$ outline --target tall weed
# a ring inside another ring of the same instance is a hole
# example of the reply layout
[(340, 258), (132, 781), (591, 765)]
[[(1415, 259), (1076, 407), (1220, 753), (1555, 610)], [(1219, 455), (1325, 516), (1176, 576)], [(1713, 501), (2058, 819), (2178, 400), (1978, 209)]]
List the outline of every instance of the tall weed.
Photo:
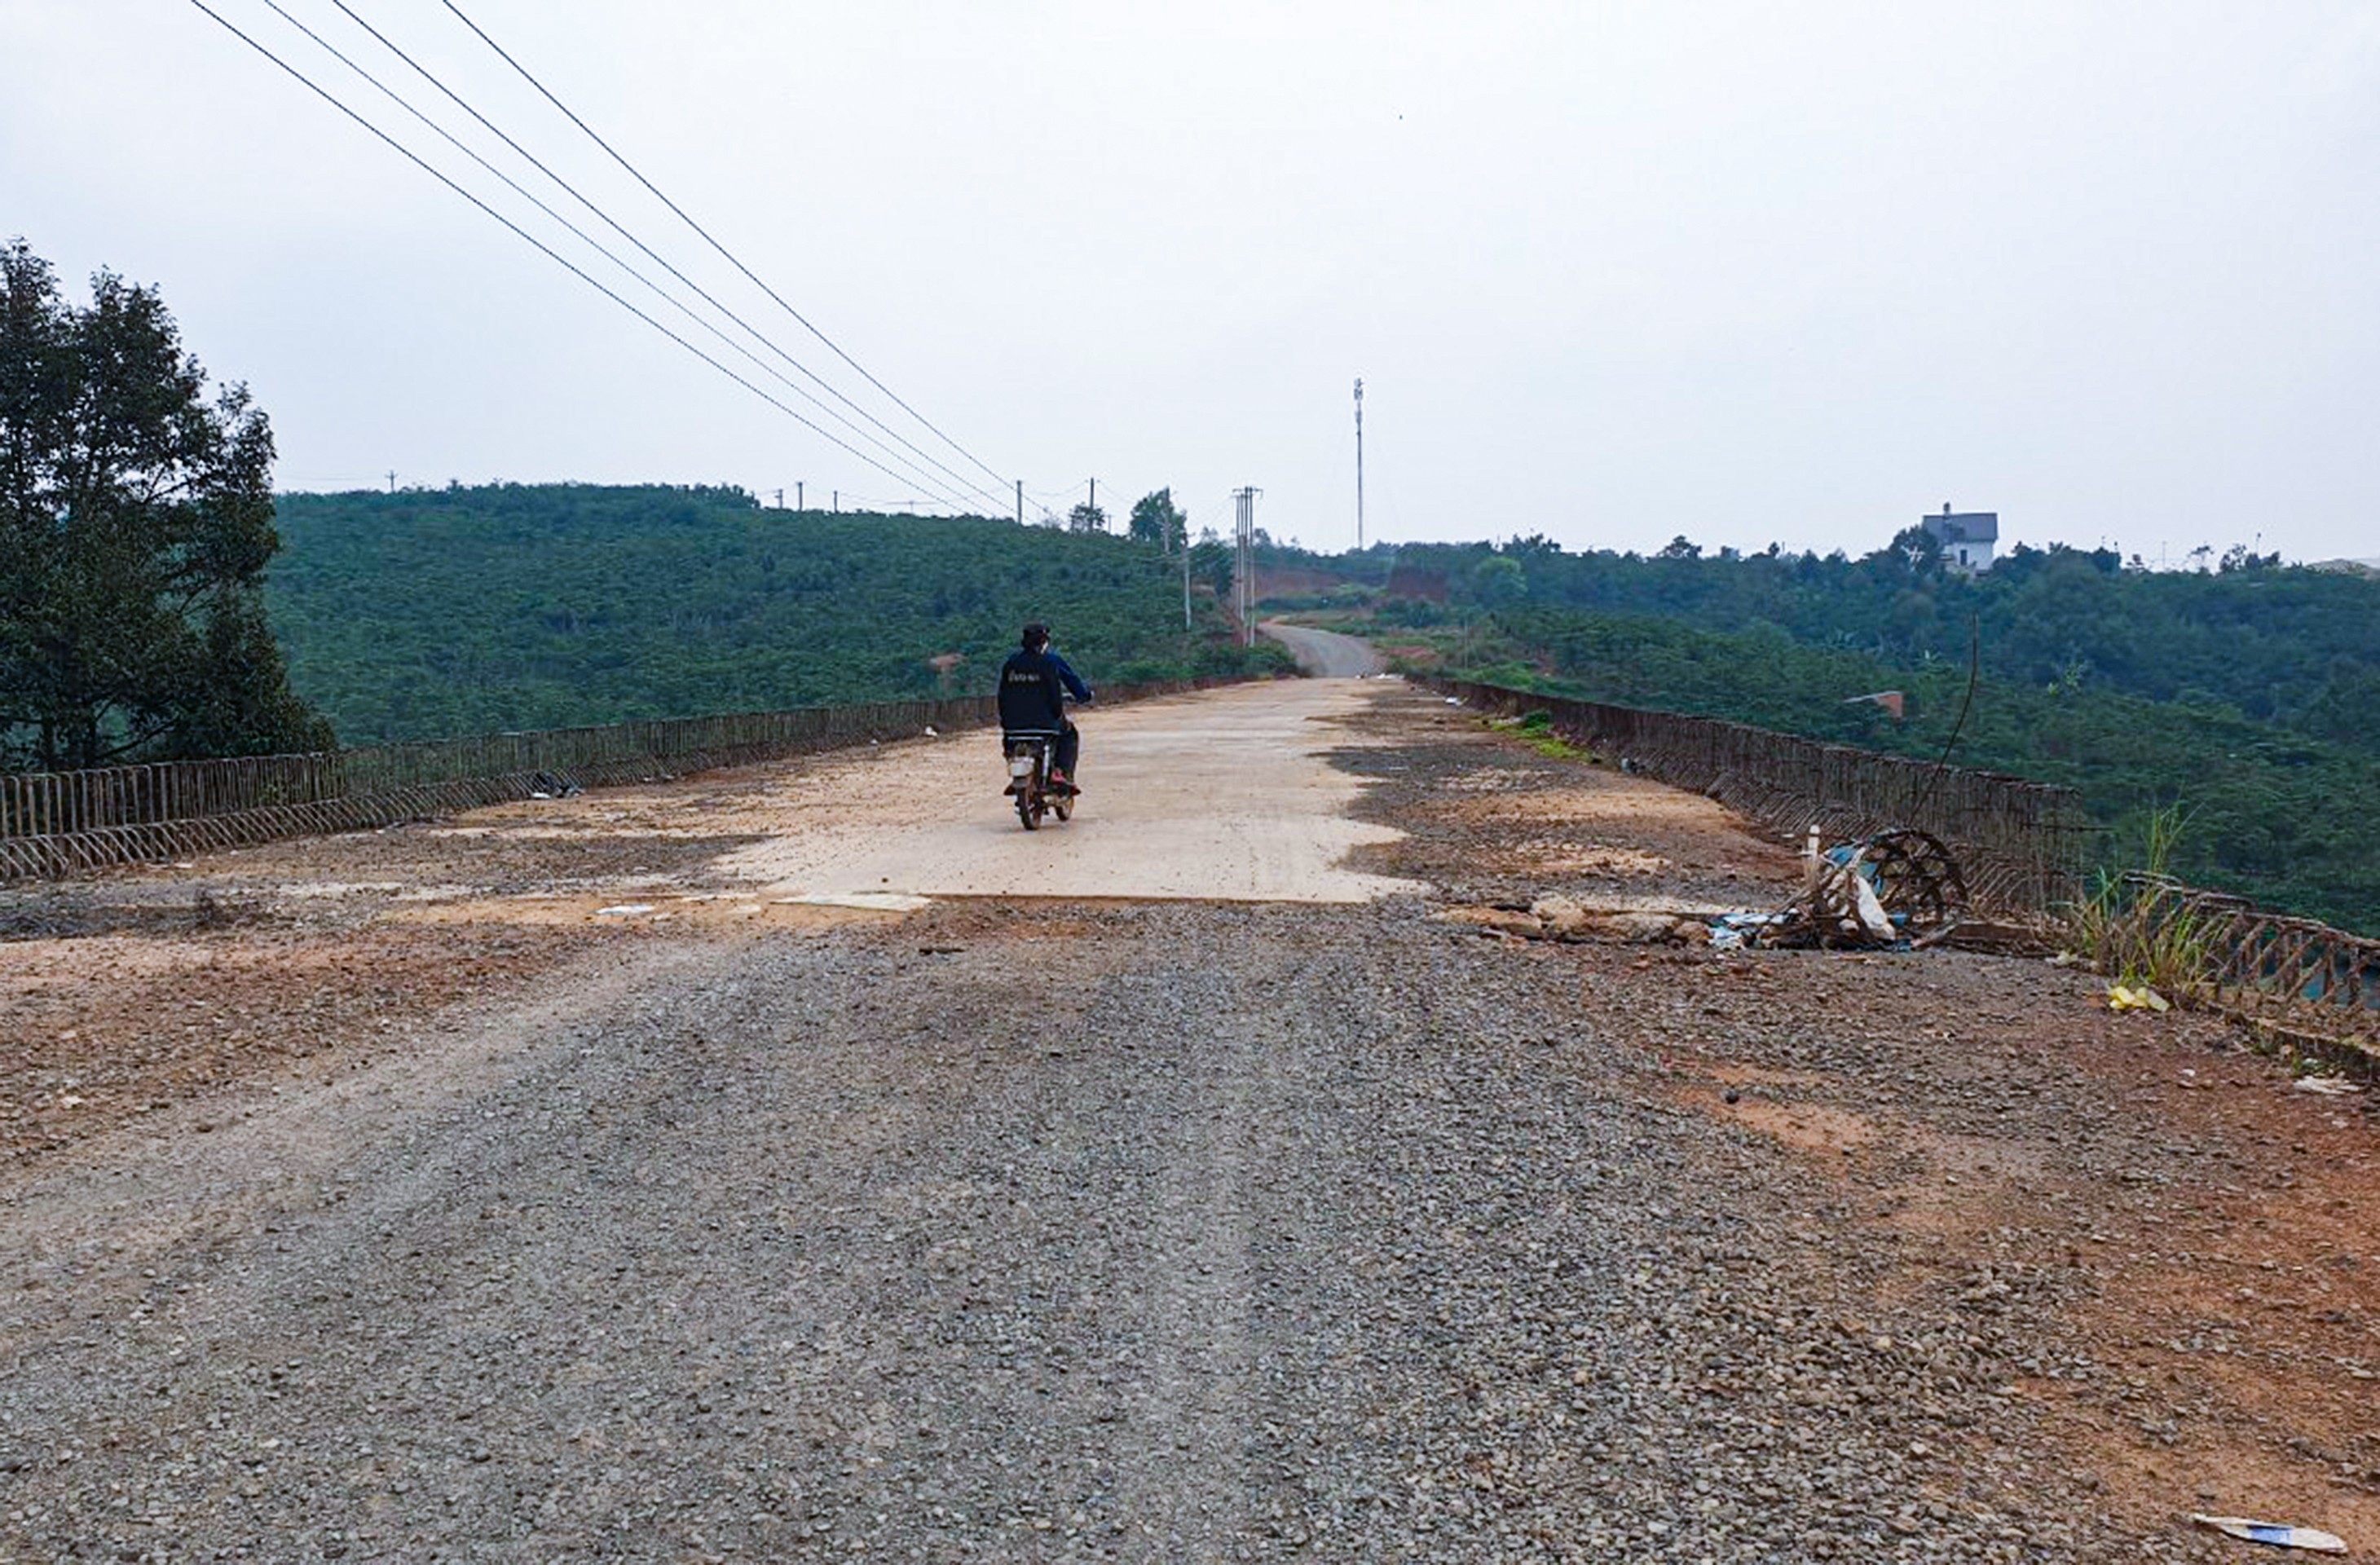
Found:
[(2124, 986), (2145, 985), (2177, 1001), (2201, 998), (2212, 992), (2216, 978), (2214, 926), (2186, 900), (2169, 872), (2173, 857), (2189, 824), (2190, 814), (2177, 802), (2154, 810), (2146, 821), (2143, 867), (2127, 873), (2100, 870), (2091, 893), (2070, 908), (2067, 921), (2080, 953), (2098, 971)]

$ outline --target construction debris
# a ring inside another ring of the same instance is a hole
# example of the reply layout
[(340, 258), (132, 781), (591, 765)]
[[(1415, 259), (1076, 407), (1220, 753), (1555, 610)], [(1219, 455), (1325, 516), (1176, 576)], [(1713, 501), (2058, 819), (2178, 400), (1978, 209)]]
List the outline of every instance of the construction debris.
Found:
[(2240, 1539), (2273, 1547), (2337, 1554), (2348, 1553), (2347, 1544), (2336, 1535), (2317, 1529), (2238, 1518), (2192, 1513), (2191, 1519), (2193, 1523)]
[(1549, 894), (1537, 899), (1529, 909), (1530, 915), (1540, 922), (1546, 931), (1557, 938), (1575, 938), (1585, 926), (1588, 918), (1587, 909), (1574, 900), (1559, 894)]
[[(1566, 894), (1548, 892), (1527, 904), (1448, 907), (1435, 917), (1500, 937), (1568, 941), (1615, 940), (1626, 943), (1706, 943), (1719, 950), (1744, 948), (1922, 949), (1949, 940), (1966, 919), (1964, 880), (1955, 859), (1940, 841), (1920, 831), (1893, 831), (1822, 852), (1815, 827), (1808, 839), (1803, 891), (1783, 907), (1771, 912), (1729, 911), (1709, 907), (1590, 906)], [(2006, 946), (2009, 927), (1978, 926)]]
[(1860, 842), (1822, 850), (1819, 828), (1811, 826), (1804, 845), (1804, 887), (1796, 898), (1773, 913), (1730, 915), (1713, 928), (1715, 943), (1786, 948), (1922, 949), (1949, 939), (1966, 911), (1964, 878), (1949, 847), (1927, 832), (1905, 829), (1878, 833)]
[(1437, 921), (1473, 928), (1484, 934), (1535, 940), (1584, 941), (1615, 941), (1633, 944), (1699, 943), (1709, 939), (1705, 916), (1694, 912), (1681, 913), (1644, 908), (1592, 909), (1560, 895), (1541, 896), (1529, 909), (1505, 906), (1454, 906), (1433, 915)]

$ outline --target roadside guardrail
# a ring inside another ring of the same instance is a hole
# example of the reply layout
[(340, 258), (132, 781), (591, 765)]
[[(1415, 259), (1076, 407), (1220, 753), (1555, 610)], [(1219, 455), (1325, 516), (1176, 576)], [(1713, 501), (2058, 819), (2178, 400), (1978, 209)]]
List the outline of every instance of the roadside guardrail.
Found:
[[(0, 775), (0, 879), (66, 877), (113, 865), (160, 860), (291, 837), (374, 828), (562, 790), (632, 783), (895, 739), (983, 726), (996, 719), (991, 697), (829, 706), (495, 734), (303, 754), (160, 762), (65, 772)], [(1105, 700), (1123, 701), (1211, 687), (1232, 680), (1155, 682), (1112, 688)]]
[(1865, 837), (1899, 827), (1925, 831), (1949, 846), (1960, 861), (1971, 903), (1985, 914), (2031, 916), (2051, 913), (2079, 895), (2091, 826), (2073, 790), (2003, 774), (1936, 765), (1709, 718), (1560, 698), (1508, 686), (1432, 678), (1422, 682), (1473, 707), (1511, 716), (1544, 710), (1558, 734), (1633, 765), (1656, 780), (1710, 796), (1797, 845), (1814, 822), (1831, 842)]
[[(1833, 842), (1910, 826), (1939, 837), (1959, 857), (1971, 904), (1986, 916), (2044, 921), (2061, 917), (2082, 898), (2093, 828), (2074, 790), (2025, 779), (1878, 754), (1708, 718), (1565, 698), (1508, 686), (1436, 678), (1416, 681), (1476, 709), (1508, 716), (1545, 710), (1557, 734), (1633, 765), (1658, 782), (1705, 794), (1796, 844), (1813, 822)], [(2313, 1055), (2358, 1075), (2380, 1077), (2380, 941), (2161, 877), (2124, 876), (2125, 903), (2140, 938), (2168, 929), (2192, 948), (2199, 992), (2180, 996), (2249, 1025), (2291, 1053)]]

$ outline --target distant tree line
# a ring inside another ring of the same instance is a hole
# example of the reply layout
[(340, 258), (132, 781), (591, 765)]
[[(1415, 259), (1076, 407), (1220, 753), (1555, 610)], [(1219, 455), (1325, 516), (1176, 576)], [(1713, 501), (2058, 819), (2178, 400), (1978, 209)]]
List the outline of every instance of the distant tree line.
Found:
[(2213, 570), (2155, 572), (2127, 565), (2113, 551), (2019, 548), (1973, 578), (1945, 569), (1934, 538), (1914, 527), (1869, 555), (1705, 552), (1682, 538), (1654, 554), (1566, 552), (1539, 536), (1500, 544), (1409, 546), (1397, 552), (1394, 570), (1407, 592), (1389, 611), (1409, 617), (1525, 606), (1670, 617), (1717, 631), (1776, 630), (1798, 644), (1866, 652), (1895, 666), (1966, 665), (1972, 631), (1979, 629), (1985, 672), (2022, 685), (2094, 689), (2202, 708), (2228, 708), (2256, 721), (2350, 745), (2380, 733), (2380, 578), (2351, 572), (2290, 567), (2236, 547)]

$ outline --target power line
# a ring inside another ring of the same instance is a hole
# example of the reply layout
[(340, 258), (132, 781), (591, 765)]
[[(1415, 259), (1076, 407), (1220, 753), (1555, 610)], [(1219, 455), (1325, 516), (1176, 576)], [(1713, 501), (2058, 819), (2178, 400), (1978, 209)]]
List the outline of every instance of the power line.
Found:
[[(893, 461), (901, 463), (903, 467), (912, 469), (914, 481), (922, 483), (936, 493), (939, 500), (945, 503), (957, 503), (962, 508), (978, 502), (965, 498), (968, 491), (980, 487), (954, 473), (948, 474), (959, 486), (952, 493), (943, 493), (940, 485), (907, 459), (899, 455), (872, 436), (860, 430), (846, 418), (827, 406), (811, 393), (791, 381), (781, 372), (761, 359), (742, 344), (735, 340), (712, 322), (699, 314), (653, 280), (558, 212), (537, 196), (524, 188), (502, 170), (497, 168), (475, 150), (465, 143), (376, 77), (369, 70), (358, 64), (302, 21), (293, 16), (276, 0), (263, 0), (263, 4), (296, 30), (300, 32), (365, 81), (378, 91), (390, 101), (477, 164), (483, 170), (500, 181), (543, 213), (603, 257), (672, 307), (676, 309), (689, 321), (708, 332), (722, 344), (738, 354), (759, 370), (782, 384), (795, 394), (803, 398), (828, 417), (834, 419), (858, 438), (868, 442)], [(403, 53), (366, 23), (339, 0), (334, 0), (334, 4), (356, 20), (375, 37), (404, 58)], [(463, 105), (468, 113), (469, 105)], [(633, 236), (629, 236), (631, 242), (635, 242)], [(948, 469), (944, 467), (943, 472), (949, 473)], [(582, 196), (582, 204), (589, 204), (585, 202)], [(780, 351), (780, 357), (786, 357)], [(752, 330), (747, 325), (747, 332)], [(413, 63), (407, 58), (407, 64)], [(696, 292), (702, 292), (697, 287)], [(716, 307), (716, 300), (711, 301)], [(432, 78), (433, 85), (437, 84)], [(728, 312), (733, 320), (732, 312)], [(739, 320), (738, 324), (744, 324)]]
[(591, 287), (702, 361), (855, 457), (904, 484), (907, 479), (842, 440), (713, 358), (658, 321), (519, 226), (395, 140), (200, 0), (189, 0), (194, 6), (329, 104)]
[(857, 495), (850, 491), (840, 491), (840, 498), (853, 501), (855, 504), (871, 509), (880, 514), (888, 515), (913, 512), (922, 503), (918, 498), (885, 499)]
[[(342, 0), (331, 0), (335, 6), (436, 90), (587, 210), (703, 300), (755, 339), (919, 459), (954, 481), (963, 491), (989, 498), (992, 493), (928, 454), (854, 401), (673, 264), (495, 124)], [(849, 420), (835, 413), (837, 419), (850, 428)]]
[(447, 8), (530, 85), (724, 259), (872, 386), (969, 461), (999, 481), (1007, 480), (897, 395), (786, 301), (652, 183), (482, 30), (451, 0), (442, 0)]

